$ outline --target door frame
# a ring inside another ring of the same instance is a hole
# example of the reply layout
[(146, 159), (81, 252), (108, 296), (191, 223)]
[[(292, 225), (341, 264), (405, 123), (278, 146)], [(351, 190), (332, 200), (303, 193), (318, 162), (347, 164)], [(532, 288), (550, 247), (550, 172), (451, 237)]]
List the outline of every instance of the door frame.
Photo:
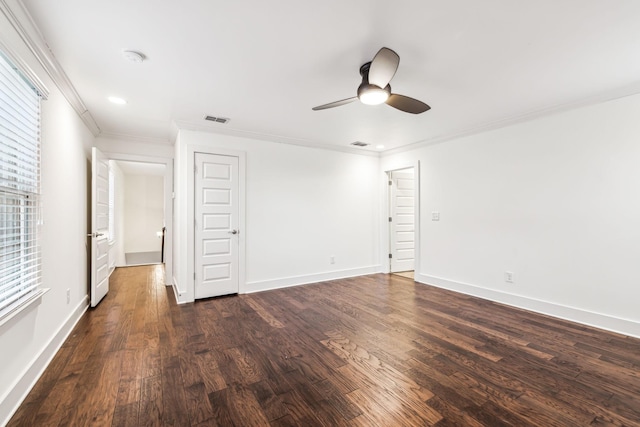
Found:
[(414, 243), (415, 247), (414, 252), (414, 279), (420, 274), (421, 263), (420, 260), (420, 244), (421, 230), (420, 225), (421, 221), (420, 214), (420, 162), (417, 160), (412, 162), (401, 163), (384, 170), (383, 177), (384, 180), (383, 185), (384, 187), (382, 201), (383, 225), (380, 260), (383, 273), (390, 273), (390, 263), (389, 259), (390, 247), (390, 227), (388, 223), (388, 218), (390, 215), (390, 194), (389, 187), (390, 173), (392, 172), (410, 169), (414, 169), (414, 234)]
[(165, 270), (165, 286), (172, 286), (173, 268), (173, 199), (174, 191), (173, 166), (173, 158), (158, 157), (121, 153), (106, 152), (102, 151), (109, 160), (161, 164), (165, 166), (164, 183), (164, 199), (163, 203), (164, 209), (164, 220), (166, 229), (165, 234), (165, 254), (164, 258)]
[(398, 227), (397, 219), (398, 213), (396, 210), (397, 208), (393, 199), (394, 191), (402, 191), (390, 183), (394, 181), (393, 174), (407, 173), (411, 172), (411, 178), (414, 188), (411, 192), (411, 194), (414, 198), (414, 208), (412, 213), (414, 216), (413, 225), (414, 231), (413, 244), (414, 256), (411, 261), (414, 265), (411, 271), (415, 271), (415, 224), (416, 220), (415, 215), (415, 191), (414, 193), (416, 181), (414, 167), (410, 168), (390, 171), (387, 174), (389, 181), (388, 190), (389, 196), (388, 211), (388, 215), (392, 220), (388, 222), (389, 232), (389, 253), (393, 255), (394, 258), (389, 258), (389, 268), (391, 273), (397, 272), (408, 271), (406, 268), (403, 270), (399, 270), (397, 264), (394, 272), (394, 263), (398, 263), (397, 255), (398, 248), (396, 247), (394, 253), (394, 242), (397, 242), (393, 233), (394, 228)]
[(239, 179), (238, 188), (239, 217), (238, 220), (239, 238), (238, 269), (238, 293), (242, 294), (246, 292), (246, 239), (247, 235), (246, 222), (246, 153), (241, 151), (232, 150), (221, 148), (197, 145), (187, 145), (187, 164), (190, 169), (187, 174), (187, 189), (186, 193), (187, 197), (187, 255), (186, 260), (193, 260), (193, 262), (187, 262), (187, 278), (189, 285), (191, 296), (195, 299), (195, 211), (195, 175), (192, 170), (195, 166), (195, 157), (196, 153), (200, 153), (236, 157), (238, 158), (238, 175)]

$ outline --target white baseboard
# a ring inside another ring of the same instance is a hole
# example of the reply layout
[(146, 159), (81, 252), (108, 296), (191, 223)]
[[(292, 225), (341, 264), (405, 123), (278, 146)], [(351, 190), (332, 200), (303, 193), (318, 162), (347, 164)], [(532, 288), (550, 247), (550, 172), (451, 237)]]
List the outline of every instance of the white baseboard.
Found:
[(640, 338), (640, 322), (616, 317), (550, 302), (490, 289), (482, 288), (474, 285), (452, 281), (447, 279), (420, 274), (416, 274), (414, 281), (493, 301), (566, 320), (630, 336)]
[(89, 296), (87, 295), (80, 302), (53, 336), (47, 345), (35, 357), (0, 402), (0, 425), (5, 426), (14, 414), (43, 373), (46, 368), (49, 364), (89, 306)]
[(172, 289), (173, 287), (174, 294), (177, 304), (184, 304), (189, 302), (193, 302), (193, 300), (189, 301), (184, 299), (183, 294), (179, 289), (177, 282), (177, 278), (173, 277), (171, 283)]
[(309, 275), (297, 276), (261, 281), (251, 282), (247, 283), (241, 291), (241, 293), (251, 293), (289, 287), (320, 282), (377, 273), (381, 272), (382, 267), (378, 265), (351, 269), (339, 270)]

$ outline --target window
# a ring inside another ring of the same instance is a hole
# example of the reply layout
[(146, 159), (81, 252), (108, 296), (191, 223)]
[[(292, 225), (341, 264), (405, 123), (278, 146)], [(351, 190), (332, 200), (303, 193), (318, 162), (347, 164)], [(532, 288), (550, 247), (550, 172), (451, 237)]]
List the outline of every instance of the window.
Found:
[(10, 61), (0, 51), (0, 320), (6, 318), (40, 294), (41, 274), (40, 251), (38, 237), (40, 203), (40, 97), (33, 85), (29, 83)]

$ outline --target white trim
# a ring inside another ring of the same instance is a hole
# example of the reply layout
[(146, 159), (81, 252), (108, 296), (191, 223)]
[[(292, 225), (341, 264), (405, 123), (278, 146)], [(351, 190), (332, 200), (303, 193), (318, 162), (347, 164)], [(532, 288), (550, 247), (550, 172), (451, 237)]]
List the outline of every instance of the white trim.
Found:
[(479, 134), (490, 131), (505, 128), (517, 124), (532, 121), (539, 118), (546, 117), (572, 110), (635, 95), (640, 93), (640, 81), (632, 84), (572, 102), (552, 106), (541, 109), (531, 111), (514, 116), (502, 118), (497, 120), (486, 122), (457, 131), (421, 140), (395, 148), (384, 151), (380, 153), (381, 157), (389, 156), (465, 137)]
[(174, 292), (174, 296), (178, 305), (188, 303), (194, 301), (190, 301), (184, 300), (182, 298), (182, 293), (179, 291), (177, 283), (177, 279), (174, 277), (172, 277), (171, 284), (172, 287)]
[(390, 178), (389, 174), (394, 171), (409, 169), (414, 169), (414, 228), (414, 272), (419, 273), (421, 264), (420, 261), (421, 236), (420, 197), (420, 162), (417, 160), (412, 162), (395, 165), (391, 168), (384, 170), (383, 197), (381, 209), (383, 213), (383, 229), (381, 233), (380, 260), (382, 268), (382, 272), (386, 273), (390, 272), (389, 252), (390, 248), (390, 229), (388, 221), (390, 201), (389, 200), (389, 186), (388, 182)]
[[(18, 67), (20, 71), (36, 89), (36, 90), (43, 100), (47, 99), (49, 95), (49, 91), (45, 84), (41, 81), (37, 75), (27, 63), (6, 44), (0, 39), (0, 48), (5, 56), (8, 57), (12, 64)], [(0, 1), (0, 11), (3, 7), (3, 5)], [(4, 11), (6, 17), (6, 12)]]
[(41, 302), (42, 296), (48, 292), (51, 288), (40, 288), (35, 290), (24, 298), (20, 299), (4, 309), (9, 311), (0, 315), (0, 332), (3, 330), (2, 326), (9, 322), (13, 318), (23, 311), (34, 305), (39, 305)]
[(243, 293), (251, 293), (296, 286), (346, 278), (371, 274), (380, 273), (381, 269), (380, 265), (373, 266), (333, 271), (308, 275), (288, 277), (247, 283)]
[(85, 312), (89, 305), (89, 298), (87, 294), (80, 302), (68, 317), (51, 339), (26, 367), (23, 372), (12, 385), (7, 393), (0, 398), (0, 425), (6, 425), (14, 414), (43, 373)]
[[(96, 122), (90, 113), (57, 59), (48, 47), (41, 33), (30, 15), (21, 0), (0, 0), (0, 9), (7, 18), (24, 43), (59, 89), (70, 104), (94, 136), (100, 135), (100, 129)], [(9, 6), (10, 2), (14, 6)]]
[(416, 274), (414, 280), (417, 282), (481, 298), (519, 308), (582, 324), (634, 337), (640, 338), (640, 322), (619, 318), (613, 316), (555, 303), (536, 299), (525, 296), (507, 293), (502, 291), (484, 288), (475, 285), (452, 281), (447, 279), (421, 274)]
[(342, 152), (373, 157), (380, 157), (380, 153), (371, 149), (361, 148), (354, 148), (347, 143), (344, 145), (333, 145), (304, 139), (300, 139), (281, 135), (275, 135), (230, 128), (221, 128), (223, 125), (202, 121), (205, 123), (186, 121), (179, 121), (174, 124), (180, 129), (204, 132), (213, 134), (247, 138), (285, 144)]
[(192, 171), (195, 164), (195, 154), (200, 153), (238, 157), (239, 163), (239, 274), (239, 293), (245, 293), (246, 279), (246, 240), (247, 236), (246, 219), (246, 152), (201, 145), (187, 144), (186, 148), (187, 154), (186, 160), (187, 168), (187, 213), (186, 217), (187, 225), (187, 254), (186, 258), (187, 262), (187, 274), (186, 279), (189, 284), (185, 285), (185, 293), (177, 286), (182, 302), (191, 302), (195, 300), (195, 283), (193, 279), (195, 271), (195, 233), (194, 221), (195, 215), (195, 177)]
[[(164, 258), (165, 270), (165, 278), (173, 277), (173, 201), (174, 183), (173, 158), (141, 155), (124, 153), (112, 152), (105, 150), (101, 150), (108, 160), (161, 164), (165, 166), (164, 181), (164, 218), (166, 230), (165, 235), (165, 254)], [(165, 283), (166, 286), (170, 286), (170, 283)]]

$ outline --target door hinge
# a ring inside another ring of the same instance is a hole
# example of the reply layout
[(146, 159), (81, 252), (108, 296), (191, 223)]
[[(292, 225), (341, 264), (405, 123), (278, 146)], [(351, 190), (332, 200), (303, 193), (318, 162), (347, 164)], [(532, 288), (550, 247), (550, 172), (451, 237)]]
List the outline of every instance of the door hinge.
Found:
[(392, 254), (389, 254), (389, 259), (392, 259)]
[(198, 165), (194, 164), (194, 173), (197, 174), (197, 166)]
[(392, 222), (392, 217), (389, 217), (389, 222)]
[(196, 279), (196, 274), (194, 271), (193, 278), (195, 282)]
[(388, 182), (389, 187), (390, 186), (392, 185), (392, 181), (390, 179)]

